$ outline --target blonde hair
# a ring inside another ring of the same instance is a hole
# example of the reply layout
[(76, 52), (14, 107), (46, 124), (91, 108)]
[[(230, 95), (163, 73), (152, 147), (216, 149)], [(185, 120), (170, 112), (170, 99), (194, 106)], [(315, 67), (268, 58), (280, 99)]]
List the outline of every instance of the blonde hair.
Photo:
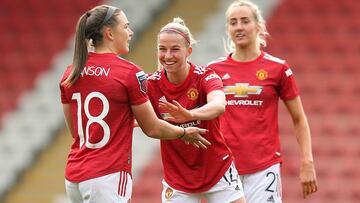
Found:
[[(180, 35), (185, 39), (186, 45), (187, 48), (192, 47), (192, 45), (196, 44), (197, 42), (194, 38), (189, 29), (185, 24), (184, 20), (179, 17), (175, 17), (172, 21), (161, 28), (159, 33), (158, 36), (158, 44), (159, 42), (159, 36), (160, 34), (165, 32), (168, 33), (176, 33)], [(157, 70), (161, 70), (162, 68), (161, 64), (158, 60), (158, 65)]]
[(189, 29), (185, 24), (184, 20), (179, 17), (175, 17), (172, 22), (169, 23), (162, 27), (159, 33), (159, 35), (164, 32), (171, 33), (171, 32), (179, 34), (183, 37), (187, 43), (187, 45), (185, 46), (189, 47), (195, 44), (196, 42), (196, 41), (191, 33)]
[[(250, 1), (244, 0), (235, 0), (235, 1), (231, 3), (227, 10), (225, 14), (226, 20), (226, 26), (228, 26), (229, 20), (228, 22), (229, 13), (232, 8), (241, 6), (245, 6), (249, 7), (259, 28), (259, 32), (257, 36), (257, 41), (261, 47), (266, 47), (267, 43), (265, 38), (269, 36), (269, 34), (266, 27), (266, 23), (261, 13), (261, 11), (257, 5)], [(225, 50), (227, 53), (231, 53), (235, 50), (235, 46), (233, 42), (229, 36), (228, 36), (227, 40), (224, 44)]]

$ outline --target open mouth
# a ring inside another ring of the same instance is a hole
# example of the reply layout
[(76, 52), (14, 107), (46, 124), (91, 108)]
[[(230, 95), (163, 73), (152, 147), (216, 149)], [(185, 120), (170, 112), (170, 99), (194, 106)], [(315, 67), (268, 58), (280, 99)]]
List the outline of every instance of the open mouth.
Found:
[(175, 64), (177, 62), (171, 61), (166, 61), (163, 63), (167, 66), (170, 66)]

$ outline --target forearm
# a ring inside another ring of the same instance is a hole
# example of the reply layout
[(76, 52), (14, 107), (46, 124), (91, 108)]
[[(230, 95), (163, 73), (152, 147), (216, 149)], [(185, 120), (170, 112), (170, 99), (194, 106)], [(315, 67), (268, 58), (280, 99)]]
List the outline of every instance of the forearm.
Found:
[(180, 127), (172, 125), (169, 123), (165, 121), (159, 119), (155, 113), (149, 101), (145, 103), (140, 105), (132, 106), (132, 110), (135, 116), (137, 122), (140, 127), (145, 134), (150, 137), (160, 139), (175, 139), (180, 137), (183, 133), (183, 129)]
[(306, 118), (304, 118), (294, 123), (294, 125), (296, 138), (300, 148), (301, 156), (301, 161), (303, 164), (312, 163), (313, 163), (313, 158), (312, 151), (311, 140), (310, 129)]
[(210, 102), (203, 106), (199, 108), (191, 110), (191, 115), (192, 113), (193, 120), (210, 120), (215, 118), (219, 116), (225, 112), (225, 107), (226, 103), (222, 101), (218, 101), (217, 100)]
[(183, 136), (184, 132), (184, 129), (178, 126), (176, 126), (172, 125), (165, 121), (159, 119), (155, 119), (157, 120), (154, 120), (153, 127), (145, 132), (144, 130), (144, 132), (147, 136), (158, 139), (169, 140), (176, 139)]

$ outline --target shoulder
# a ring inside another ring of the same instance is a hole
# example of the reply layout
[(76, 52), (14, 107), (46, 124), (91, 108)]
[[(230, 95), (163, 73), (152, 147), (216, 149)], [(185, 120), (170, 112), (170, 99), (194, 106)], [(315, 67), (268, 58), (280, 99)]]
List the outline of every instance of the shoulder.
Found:
[(200, 79), (204, 79), (206, 82), (212, 79), (217, 79), (221, 80), (221, 78), (217, 75), (213, 69), (207, 66), (196, 66), (195, 64), (194, 72)]
[(153, 73), (148, 74), (147, 76), (147, 80), (150, 81), (159, 81), (161, 78), (161, 70), (157, 71)]
[(227, 57), (221, 57), (217, 59), (209, 62), (207, 65), (208, 66), (216, 65), (216, 64), (224, 62), (227, 60)]
[(142, 71), (142, 69), (136, 64), (119, 56), (117, 56), (114, 61), (116, 66), (117, 65), (118, 65), (126, 69), (133, 70), (137, 70)]
[[(264, 55), (263, 59), (269, 63), (272, 64), (272, 67), (278, 67), (276, 68), (277, 70), (288, 71), (286, 70), (290, 69), (289, 64), (288, 65), (287, 61), (271, 55), (267, 53), (264, 53)], [(288, 70), (290, 71), (292, 70)]]
[(205, 66), (194, 65), (194, 67), (193, 72), (198, 75), (202, 75), (209, 71), (209, 69)]
[(283, 73), (288, 77), (292, 75), (293, 75), (292, 71), (289, 65), (286, 60), (281, 59), (273, 56), (267, 53), (264, 54), (264, 59), (270, 61), (268, 62), (274, 63), (277, 71), (280, 71), (280, 73)]
[(66, 80), (69, 76), (71, 72), (72, 66), (73, 65), (68, 65), (63, 74), (61, 79), (61, 83)]
[(263, 58), (268, 61), (276, 63), (283, 65), (287, 64), (286, 63), (286, 61), (277, 57), (271, 55), (267, 53), (264, 53), (264, 57)]

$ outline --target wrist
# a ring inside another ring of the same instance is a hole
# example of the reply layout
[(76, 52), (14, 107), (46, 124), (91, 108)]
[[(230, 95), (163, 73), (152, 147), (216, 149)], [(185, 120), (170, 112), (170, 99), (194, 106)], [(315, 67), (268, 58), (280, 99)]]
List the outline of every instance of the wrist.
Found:
[(311, 159), (305, 159), (307, 160), (303, 160), (302, 159), (301, 164), (306, 166), (307, 165), (313, 165), (313, 160)]
[(179, 136), (181, 137), (177, 137), (180, 139), (183, 138), (186, 134), (186, 129), (182, 127), (183, 131), (182, 135)]

